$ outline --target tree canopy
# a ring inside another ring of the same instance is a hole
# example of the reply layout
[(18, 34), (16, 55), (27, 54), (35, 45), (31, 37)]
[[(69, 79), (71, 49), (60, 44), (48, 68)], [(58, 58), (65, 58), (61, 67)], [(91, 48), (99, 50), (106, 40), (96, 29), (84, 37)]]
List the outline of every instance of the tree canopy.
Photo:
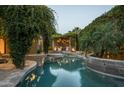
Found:
[(81, 50), (86, 51), (94, 52), (95, 55), (98, 56), (102, 57), (107, 55), (110, 54), (114, 55), (119, 53), (124, 48), (122, 48), (124, 44), (124, 6), (116, 6), (114, 7), (109, 11), (105, 13), (99, 17), (94, 20), (94, 21), (87, 26), (81, 31), (79, 39), (81, 44), (80, 47)]
[(43, 38), (44, 51), (46, 54), (48, 49), (49, 43), (49, 39), (51, 35), (51, 33), (55, 32), (55, 24), (56, 24), (54, 15), (54, 11), (46, 6), (43, 5), (39, 6), (35, 6), (31, 5), (31, 6), (26, 5), (22, 5), (16, 6), (11, 5), (9, 6), (0, 6), (0, 17), (3, 21), (4, 20), (5, 25), (4, 26), (4, 32), (6, 33), (6, 37), (8, 41), (8, 45), (10, 50), (10, 54), (12, 58), (13, 62), (16, 66), (18, 68), (23, 67), (24, 65), (24, 60), (25, 56), (28, 52), (32, 44), (33, 39), (37, 37), (42, 36)]

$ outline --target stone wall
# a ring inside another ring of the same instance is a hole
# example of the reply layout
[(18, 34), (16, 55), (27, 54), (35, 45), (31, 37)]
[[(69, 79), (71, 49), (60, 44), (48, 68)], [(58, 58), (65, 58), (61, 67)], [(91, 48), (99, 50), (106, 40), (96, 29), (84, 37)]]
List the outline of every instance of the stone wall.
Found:
[(36, 61), (39, 66), (43, 65), (44, 61), (44, 60), (46, 56), (45, 54), (31, 54), (33, 55), (29, 54), (31, 55), (26, 55), (25, 60), (29, 60)]
[(98, 71), (102, 73), (106, 73), (106, 75), (112, 75), (113, 76), (114, 75), (119, 77), (123, 77), (124, 79), (124, 61), (118, 60), (105, 59), (99, 58), (88, 56), (87, 61), (87, 66), (92, 69)]
[[(37, 65), (41, 65), (39, 66), (43, 65), (44, 60), (46, 56), (45, 54), (29, 54), (25, 56), (25, 60), (28, 60), (35, 61), (39, 64)], [(6, 58), (8, 61), (8, 63), (11, 59), (10, 60), (10, 55), (9, 54), (6, 54), (2, 55), (2, 58)]]

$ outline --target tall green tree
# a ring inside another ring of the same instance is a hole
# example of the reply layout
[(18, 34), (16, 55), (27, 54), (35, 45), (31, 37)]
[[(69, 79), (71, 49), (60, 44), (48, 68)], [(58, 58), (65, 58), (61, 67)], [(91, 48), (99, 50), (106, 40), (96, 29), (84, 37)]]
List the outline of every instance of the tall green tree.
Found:
[(78, 27), (76, 27), (71, 31), (75, 33), (76, 45), (76, 49), (78, 52), (79, 48), (79, 37), (78, 39), (81, 29)]
[(42, 19), (43, 19), (40, 24), (41, 26), (40, 30), (41, 28), (40, 32), (42, 36), (43, 40), (43, 49), (45, 53), (48, 53), (48, 49), (50, 44), (50, 41), (52, 37), (51, 38), (52, 34), (56, 33), (55, 27), (56, 23), (54, 14), (55, 12), (51, 9), (47, 7), (42, 7), (42, 11), (40, 11), (42, 15)]
[(5, 30), (4, 32), (5, 28), (4, 25), (5, 27), (5, 24), (4, 19), (3, 21), (1, 17), (0, 19), (0, 36), (1, 38), (5, 38), (6, 34)]
[(124, 6), (116, 6), (114, 7), (109, 11), (97, 18), (91, 23), (87, 26), (81, 31), (79, 39), (81, 44), (80, 47), (81, 50), (85, 51), (89, 51), (94, 53), (94, 55), (101, 57), (105, 57), (110, 54), (115, 55), (120, 53), (120, 51), (122, 52), (124, 48), (124, 30), (123, 26), (124, 22)]
[(33, 39), (40, 36), (41, 35), (43, 36), (44, 44), (44, 49), (45, 53), (47, 52), (47, 48), (49, 40), (49, 36), (50, 36), (52, 31), (55, 31), (55, 20), (53, 12), (54, 11), (46, 6), (27, 6), (21, 5), (23, 6), (1, 6), (0, 9), (0, 17), (5, 20), (6, 28), (5, 32), (7, 33), (8, 44), (10, 51), (10, 56), (12, 57), (13, 63), (17, 66), (15, 67), (20, 68), (24, 67), (25, 57), (25, 56), (28, 52), (32, 44)]

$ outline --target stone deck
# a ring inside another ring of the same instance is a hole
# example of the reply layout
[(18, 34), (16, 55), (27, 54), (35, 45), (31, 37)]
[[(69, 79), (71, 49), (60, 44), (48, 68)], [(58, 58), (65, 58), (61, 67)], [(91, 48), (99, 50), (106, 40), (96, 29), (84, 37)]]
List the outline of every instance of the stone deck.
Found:
[(17, 85), (24, 75), (28, 72), (32, 70), (37, 66), (37, 62), (35, 61), (28, 61), (27, 59), (25, 68), (21, 70), (22, 69), (15, 69), (15, 67), (11, 64), (0, 64), (1, 65), (0, 74), (0, 87), (13, 87)]

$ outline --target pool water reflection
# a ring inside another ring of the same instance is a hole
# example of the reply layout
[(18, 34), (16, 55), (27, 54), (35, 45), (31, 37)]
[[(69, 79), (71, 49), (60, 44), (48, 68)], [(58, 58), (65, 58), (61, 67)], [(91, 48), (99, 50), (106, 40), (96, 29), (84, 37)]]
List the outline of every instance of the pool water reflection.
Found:
[(66, 56), (68, 57), (63, 56), (65, 57), (54, 58), (56, 59), (48, 58), (46, 58), (45, 62), (43, 66), (44, 67), (38, 67), (33, 71), (26, 76), (18, 85), (18, 86), (25, 87), (99, 87), (101, 86), (103, 87), (124, 86), (124, 80), (117, 79), (109, 77), (99, 74), (98, 74), (87, 69), (84, 59), (76, 57), (72, 57)]

